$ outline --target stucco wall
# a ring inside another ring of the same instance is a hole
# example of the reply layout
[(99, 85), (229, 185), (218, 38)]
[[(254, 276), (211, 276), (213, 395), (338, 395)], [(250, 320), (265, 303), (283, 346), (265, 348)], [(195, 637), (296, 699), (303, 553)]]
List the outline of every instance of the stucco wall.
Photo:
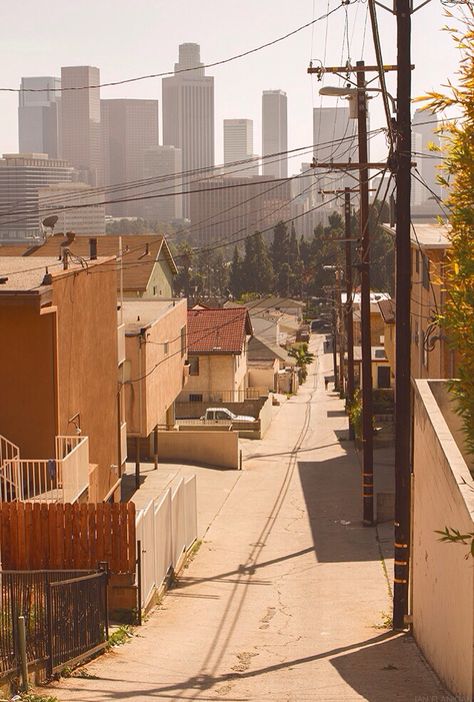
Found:
[(70, 420), (76, 413), (80, 413), (80, 423), (82, 434), (89, 437), (89, 448), (90, 462), (98, 465), (96, 483), (98, 489), (89, 496), (92, 501), (101, 501), (117, 481), (118, 475), (112, 468), (118, 461), (117, 412), (118, 373), (117, 366), (117, 311), (116, 272), (110, 264), (96, 264), (91, 270), (53, 278), (53, 302), (58, 308), (58, 367), (59, 389), (59, 434), (74, 433), (75, 427)]
[(279, 367), (279, 363), (276, 358), (275, 361), (261, 362), (250, 362), (248, 369), (248, 386), (260, 388), (264, 387), (270, 390), (277, 391), (277, 379)]
[(159, 460), (170, 461), (179, 461), (212, 466), (236, 469), (239, 461), (238, 438), (237, 432), (231, 431), (200, 432), (186, 431), (160, 432), (158, 439)]
[(48, 458), (54, 455), (54, 438), (57, 432), (56, 343), (56, 309), (48, 308), (48, 313), (42, 315), (37, 305), (25, 303), (21, 305), (5, 304), (0, 299), (0, 328), (1, 332), (0, 355), (0, 433), (19, 446), (22, 458)]
[(187, 400), (190, 394), (202, 393), (205, 400), (210, 394), (217, 400), (221, 396), (226, 396), (231, 392), (238, 388), (236, 384), (236, 378), (234, 366), (234, 356), (230, 355), (213, 355), (209, 354), (199, 356), (199, 375), (190, 375), (184, 392), (180, 398), (183, 401)]
[(412, 579), (414, 635), (429, 663), (451, 691), (470, 700), (473, 694), (474, 598), (474, 570), (472, 558), (466, 559), (467, 546), (442, 543), (435, 532), (448, 526), (466, 533), (474, 531), (474, 482), (445, 421), (427, 381), (417, 381), (415, 393), (413, 530), (413, 558)]
[[(177, 301), (171, 309), (147, 329), (141, 343), (138, 336), (126, 336), (126, 356), (129, 363), (129, 375), (131, 379), (142, 377), (141, 383), (127, 384), (125, 392), (127, 431), (129, 435), (148, 436), (157, 424), (164, 424), (167, 411), (183, 388), (184, 368), (186, 357), (186, 349), (181, 353), (181, 330), (187, 324), (187, 311), (186, 300)], [(168, 349), (166, 354), (164, 342), (168, 342)], [(138, 361), (141, 353), (141, 362)], [(140, 391), (142, 396), (140, 401)]]
[(173, 275), (169, 267), (169, 265), (163, 253), (161, 252), (157, 263), (154, 267), (151, 275), (149, 281), (146, 291), (143, 295), (143, 299), (158, 298), (169, 298), (173, 297)]

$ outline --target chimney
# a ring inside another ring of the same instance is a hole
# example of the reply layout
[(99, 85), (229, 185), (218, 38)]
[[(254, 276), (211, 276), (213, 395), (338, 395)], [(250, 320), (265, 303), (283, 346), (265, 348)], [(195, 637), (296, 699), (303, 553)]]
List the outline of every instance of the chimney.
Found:
[(90, 237), (89, 242), (90, 260), (96, 260), (97, 258), (97, 239), (95, 238), (91, 238)]

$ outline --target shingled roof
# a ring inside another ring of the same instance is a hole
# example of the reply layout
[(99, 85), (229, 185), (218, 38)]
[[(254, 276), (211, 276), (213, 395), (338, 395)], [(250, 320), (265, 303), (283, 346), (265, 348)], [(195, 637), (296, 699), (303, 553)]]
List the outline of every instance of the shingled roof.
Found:
[(252, 334), (252, 327), (248, 311), (244, 308), (238, 309), (194, 309), (188, 310), (187, 322), (188, 348), (189, 354), (240, 354), (244, 345), (245, 337)]
[[(124, 289), (133, 291), (146, 289), (155, 264), (162, 252), (166, 259), (173, 274), (177, 274), (177, 268), (165, 238), (161, 235), (153, 234), (122, 235), (123, 264), (123, 277)], [(89, 259), (89, 241), (92, 237), (83, 235), (68, 239), (61, 233), (48, 238), (44, 243), (32, 246), (0, 246), (0, 256), (21, 256), (60, 257), (65, 246), (76, 256)], [(102, 235), (97, 237), (97, 256), (117, 256), (119, 249), (119, 235)]]

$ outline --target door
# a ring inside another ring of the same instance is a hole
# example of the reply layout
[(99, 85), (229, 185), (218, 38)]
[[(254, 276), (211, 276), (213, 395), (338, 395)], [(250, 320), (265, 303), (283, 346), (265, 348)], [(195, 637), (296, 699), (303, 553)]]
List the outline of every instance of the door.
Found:
[(390, 366), (378, 366), (377, 373), (377, 388), (390, 388), (391, 375)]

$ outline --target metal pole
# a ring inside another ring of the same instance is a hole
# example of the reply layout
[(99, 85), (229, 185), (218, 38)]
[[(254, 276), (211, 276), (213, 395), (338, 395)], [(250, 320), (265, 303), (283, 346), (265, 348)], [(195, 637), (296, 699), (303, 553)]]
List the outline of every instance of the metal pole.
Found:
[(156, 425), (154, 429), (153, 437), (154, 449), (154, 469), (157, 470), (158, 468), (158, 425)]
[(138, 540), (137, 543), (137, 624), (141, 626), (142, 624), (142, 564), (142, 555), (141, 540)]
[(367, 103), (364, 62), (357, 61), (358, 140), (360, 188), (360, 225), (362, 252), (361, 277), (361, 331), (362, 373), (363, 453), (363, 524), (370, 527), (374, 521), (373, 498), (373, 420), (371, 344), (370, 299), (370, 253), (369, 210), (367, 154)]
[(18, 633), (19, 653), (21, 669), (22, 687), (23, 692), (27, 692), (29, 687), (28, 680), (28, 667), (27, 662), (26, 639), (26, 632), (25, 619), (23, 615), (18, 616)]
[(140, 486), (140, 445), (141, 443), (139, 435), (136, 439), (136, 449), (135, 472), (135, 488), (138, 490)]
[(332, 319), (333, 332), (332, 335), (332, 343), (333, 363), (334, 385), (334, 390), (339, 391), (338, 369), (337, 366), (337, 324), (336, 301), (335, 297), (336, 293), (334, 289), (333, 296)]
[[(345, 313), (347, 346), (347, 390), (346, 395), (349, 405), (353, 402), (354, 396), (354, 362), (353, 319), (353, 306), (352, 301), (353, 289), (352, 274), (351, 237), (351, 219), (350, 188), (345, 188), (345, 200), (344, 204), (345, 220), (345, 268), (346, 290), (346, 309)], [(355, 435), (354, 428), (352, 423), (349, 418), (349, 439), (354, 441)]]
[(397, 22), (398, 71), (397, 94), (396, 192), (397, 197), (396, 246), (396, 379), (395, 388), (396, 396), (395, 439), (395, 550), (393, 609), (393, 625), (395, 629), (404, 628), (409, 602), (410, 517), (411, 491), (411, 437), (410, 330), (411, 260), (410, 225), (410, 214), (411, 120), (410, 108), (411, 98), (411, 21), (410, 0), (397, 0), (395, 7)]

